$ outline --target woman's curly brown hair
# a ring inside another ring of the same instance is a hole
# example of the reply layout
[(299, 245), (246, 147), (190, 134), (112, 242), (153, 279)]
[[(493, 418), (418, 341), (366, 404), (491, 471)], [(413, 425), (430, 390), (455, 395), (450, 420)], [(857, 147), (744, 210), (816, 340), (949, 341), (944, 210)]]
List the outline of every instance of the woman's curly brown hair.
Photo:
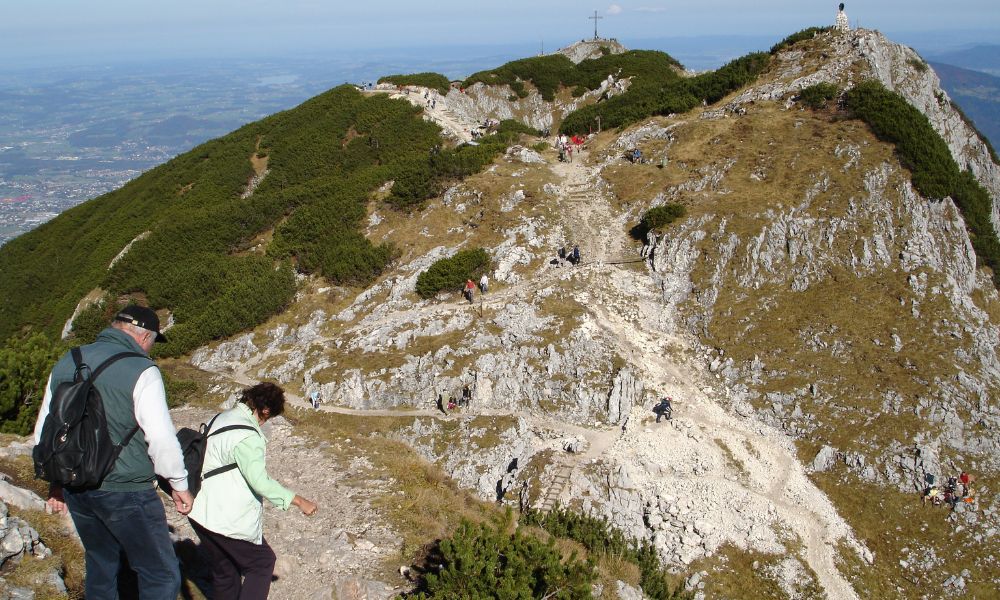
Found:
[(244, 390), (239, 401), (261, 414), (263, 413), (265, 408), (268, 409), (268, 417), (273, 418), (283, 413), (285, 401), (284, 392), (280, 386), (270, 382), (263, 382)]

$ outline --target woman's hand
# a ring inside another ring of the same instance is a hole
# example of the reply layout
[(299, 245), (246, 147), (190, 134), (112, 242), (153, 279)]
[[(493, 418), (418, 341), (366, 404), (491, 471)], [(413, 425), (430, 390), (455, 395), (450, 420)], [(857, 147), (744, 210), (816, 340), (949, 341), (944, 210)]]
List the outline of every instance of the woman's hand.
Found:
[(314, 503), (296, 494), (292, 500), (292, 504), (298, 507), (304, 515), (309, 516), (313, 515), (318, 510), (318, 506)]

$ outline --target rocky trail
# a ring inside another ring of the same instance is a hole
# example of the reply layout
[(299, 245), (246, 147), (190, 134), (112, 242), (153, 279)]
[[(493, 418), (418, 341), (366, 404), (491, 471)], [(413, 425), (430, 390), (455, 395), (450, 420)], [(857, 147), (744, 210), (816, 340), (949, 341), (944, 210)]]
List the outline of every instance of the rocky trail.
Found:
[[(786, 435), (749, 417), (730, 414), (716, 398), (721, 396), (696, 361), (664, 359), (673, 347), (682, 357), (693, 354), (687, 341), (656, 329), (653, 315), (660, 303), (647, 275), (603, 263), (607, 260), (625, 252), (622, 228), (607, 226), (617, 221), (609, 201), (601, 190), (599, 170), (587, 165), (588, 153), (582, 152), (570, 163), (556, 163), (549, 166), (560, 179), (559, 205), (567, 238), (580, 244), (585, 261), (573, 271), (580, 278), (611, 282), (599, 290), (581, 289), (577, 291), (592, 320), (618, 345), (618, 352), (639, 370), (648, 387), (675, 398), (674, 420), (666, 425), (649, 424), (649, 407), (635, 406), (624, 426), (603, 429), (585, 427), (540, 413), (523, 414), (474, 406), (459, 413), (444, 414), (429, 402), (426, 408), (360, 410), (323, 403), (318, 410), (363, 417), (417, 417), (446, 420), (471, 416), (525, 416), (533, 430), (587, 441), (581, 452), (557, 454), (551, 476), (536, 506), (547, 509), (572, 497), (579, 467), (597, 462), (636, 464), (637, 447), (651, 449), (637, 462), (650, 467), (629, 470), (635, 484), (653, 486), (664, 469), (676, 468), (675, 442), (696, 443), (695, 454), (715, 456), (724, 467), (708, 474), (696, 472), (697, 491), (690, 491), (697, 499), (699, 494), (718, 495), (726, 486), (756, 500), (764, 514), (750, 529), (766, 522), (777, 523), (801, 541), (801, 557), (831, 600), (858, 598), (835, 564), (837, 545), (843, 538), (860, 553), (864, 552), (825, 496), (809, 481)], [(490, 302), (502, 303), (538, 288), (541, 281), (563, 270), (545, 269), (488, 297)], [(262, 355), (229, 371), (220, 370), (215, 373), (244, 386), (256, 382), (248, 373), (267, 356)], [(463, 301), (427, 304), (407, 311), (407, 318), (430, 316), (469, 306)], [(306, 399), (288, 392), (290, 404), (312, 410)], [(725, 516), (738, 507), (720, 507), (721, 529), (726, 530)], [(294, 489), (306, 474), (304, 470), (286, 482)], [(621, 290), (643, 290), (639, 299)], [(738, 464), (726, 464), (725, 455), (734, 455)], [(302, 458), (289, 456), (278, 460), (300, 462)], [(282, 433), (292, 440), (292, 432)]]

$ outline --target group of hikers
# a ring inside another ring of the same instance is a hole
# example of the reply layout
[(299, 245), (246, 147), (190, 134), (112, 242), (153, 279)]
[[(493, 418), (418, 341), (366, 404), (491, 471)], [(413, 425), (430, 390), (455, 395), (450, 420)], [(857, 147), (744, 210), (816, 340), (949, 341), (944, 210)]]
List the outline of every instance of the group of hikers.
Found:
[(583, 144), (585, 140), (575, 135), (570, 137), (565, 134), (561, 134), (556, 137), (555, 146), (559, 153), (558, 157), (561, 162), (572, 162), (574, 149), (579, 147)]
[(499, 120), (491, 118), (487, 118), (477, 127), (471, 130), (472, 139), (477, 139), (496, 131), (500, 124)]
[[(119, 597), (119, 578), (126, 567), (135, 573), (138, 597), (155, 600), (176, 600), (181, 586), (181, 574), (163, 503), (157, 493), (157, 479), (179, 514), (186, 516), (210, 558), (214, 599), (266, 598), (271, 584), (276, 557), (263, 534), (263, 499), (285, 511), (293, 505), (310, 517), (319, 507), (270, 478), (265, 465), (267, 443), (261, 426), (284, 412), (285, 393), (276, 383), (259, 383), (241, 391), (234, 407), (213, 417), (198, 438), (205, 443), (196, 467), (178, 439), (188, 430), (176, 431), (168, 408), (162, 374), (148, 354), (156, 342), (165, 342), (155, 311), (136, 305), (123, 308), (92, 343), (71, 350), (61, 357), (49, 375), (34, 432), (35, 471), (51, 483), (46, 505), (50, 511), (71, 515), (85, 552), (85, 596), (96, 599)], [(75, 408), (84, 413), (85, 405), (89, 414), (78, 427), (70, 420)], [(82, 458), (70, 448), (88, 447)]]
[(468, 408), (470, 404), (472, 396), (472, 391), (469, 384), (465, 384), (462, 389), (459, 397), (455, 398), (449, 390), (445, 390), (440, 393), (437, 398), (438, 409), (446, 415), (451, 411), (460, 408)]
[(560, 247), (557, 251), (557, 258), (549, 262), (558, 266), (563, 266), (563, 262), (568, 262), (576, 267), (582, 260), (580, 250), (578, 244), (574, 244), (571, 250), (567, 251), (565, 246)]
[(937, 485), (936, 476), (928, 473), (925, 478), (926, 485), (921, 500), (924, 505), (929, 504), (936, 506), (943, 504), (949, 505), (953, 511), (959, 503), (974, 503), (974, 490), (972, 485), (975, 481), (975, 477), (967, 472), (963, 471), (957, 476), (950, 476), (942, 487)]
[[(476, 289), (476, 285), (472, 279), (467, 279), (462, 291), (463, 297), (471, 304), (473, 303)], [(484, 297), (487, 292), (489, 287), (489, 280), (488, 275), (484, 273), (479, 280), (479, 290)]]

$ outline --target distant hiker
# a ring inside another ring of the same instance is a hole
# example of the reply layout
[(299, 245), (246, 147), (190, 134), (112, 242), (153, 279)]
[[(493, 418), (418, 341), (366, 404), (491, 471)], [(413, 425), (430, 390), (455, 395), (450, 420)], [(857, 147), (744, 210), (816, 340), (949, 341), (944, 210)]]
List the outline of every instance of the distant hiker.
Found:
[[(188, 489), (188, 479), (181, 450), (166, 402), (166, 394), (160, 370), (148, 355), (155, 343), (168, 341), (159, 331), (159, 318), (152, 309), (132, 304), (118, 312), (110, 326), (101, 331), (94, 342), (65, 353), (53, 367), (44, 392), (34, 432), (36, 465), (41, 451), (50, 450), (63, 424), (54, 422), (66, 397), (61, 387), (87, 371), (100, 395), (110, 436), (123, 444), (118, 458), (96, 486), (63, 488), (52, 480), (47, 505), (53, 512), (70, 512), (85, 553), (85, 594), (87, 598), (117, 598), (119, 563), (123, 555), (136, 572), (143, 599), (175, 600), (181, 585), (181, 576), (170, 535), (166, 515), (155, 486), (157, 474), (171, 481), (173, 505), (180, 514), (189, 514), (194, 500)], [(64, 453), (52, 452), (52, 459), (65, 458)]]
[(487, 293), (489, 285), (489, 280), (488, 275), (484, 273), (480, 279), (479, 284), (481, 292), (484, 296)]
[[(226, 471), (204, 480), (189, 517), (191, 524), (211, 558), (213, 589), (213, 597), (217, 599), (242, 598), (266, 598), (271, 584), (276, 557), (263, 535), (263, 498), (284, 511), (295, 505), (306, 517), (316, 513), (317, 505), (285, 488), (269, 476), (265, 468), (266, 440), (260, 428), (266, 421), (283, 414), (285, 402), (284, 391), (276, 384), (264, 382), (244, 390), (237, 405), (217, 416), (213, 429), (219, 434), (209, 437), (203, 466), (206, 472), (229, 467)], [(244, 427), (222, 430), (235, 424)]]
[(660, 401), (653, 409), (656, 415), (656, 422), (659, 423), (662, 417), (669, 421), (672, 419), (672, 398), (669, 396), (665, 396)]
[(926, 489), (922, 499), (922, 504), (926, 505), (929, 500), (934, 506), (941, 505), (941, 496), (939, 488), (935, 485), (931, 485)]
[(310, 394), (310, 400), (313, 408), (318, 410), (320, 403), (320, 392), (317, 390), (313, 390)]
[(471, 279), (467, 279), (464, 289), (463, 293), (466, 298), (470, 304), (473, 303), (474, 295), (475, 285)]
[(573, 161), (573, 147), (572, 145), (568, 145), (566, 149), (568, 160), (571, 164)]
[(958, 479), (955, 477), (949, 477), (944, 488), (944, 502), (950, 506), (954, 510), (959, 498), (958, 487)]
[(572, 252), (572, 259), (571, 261), (574, 266), (580, 263), (581, 257), (579, 247), (578, 245), (574, 244)]
[(446, 390), (438, 395), (437, 400), (438, 409), (444, 414), (447, 415), (449, 410), (447, 408), (450, 403), (450, 395)]

